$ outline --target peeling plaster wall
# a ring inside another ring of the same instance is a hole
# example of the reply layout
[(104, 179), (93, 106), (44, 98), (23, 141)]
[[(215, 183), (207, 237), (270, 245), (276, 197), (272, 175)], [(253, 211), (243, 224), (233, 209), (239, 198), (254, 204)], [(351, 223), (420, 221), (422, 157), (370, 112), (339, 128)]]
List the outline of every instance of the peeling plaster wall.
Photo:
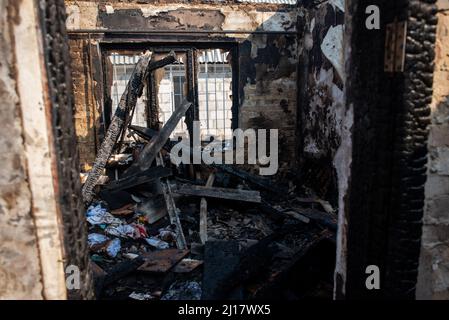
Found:
[(3, 123), (0, 133), (2, 165), (0, 171), (0, 299), (64, 299), (68, 296), (65, 284), (62, 233), (62, 226), (58, 209), (56, 185), (52, 127), (49, 121), (49, 103), (42, 43), (41, 26), (38, 19), (38, 10), (35, 1), (3, 1), (0, 5), (0, 22), (2, 32), (0, 38), (0, 55), (2, 63), (0, 65), (0, 94), (2, 103), (0, 117)]
[[(343, 51), (344, 17), (344, 0), (332, 0), (316, 5), (307, 3), (299, 7), (298, 27), (300, 32), (300, 65), (299, 100), (299, 115), (301, 123), (301, 129), (299, 137), (300, 149), (300, 161), (304, 171), (311, 171), (310, 176), (305, 183), (311, 182), (311, 187), (323, 197), (332, 198), (333, 203), (337, 204), (336, 194), (341, 187), (337, 181), (337, 172), (341, 173), (340, 162), (336, 157), (337, 151), (342, 143), (342, 136), (344, 135), (347, 110), (344, 103), (344, 83), (345, 79)], [(325, 172), (325, 181), (314, 181), (314, 177), (319, 176), (321, 172)]]
[[(350, 168), (352, 156), (352, 145), (353, 105), (345, 106), (345, 62), (344, 58), (345, 8), (345, 0), (329, 0), (317, 5), (306, 2), (298, 8), (298, 26), (301, 42), (298, 47), (302, 50), (299, 61), (299, 110), (300, 132), (298, 138), (300, 146), (300, 160), (304, 184), (311, 186), (319, 196), (331, 200), (332, 204), (338, 209), (338, 222), (337, 249), (335, 275), (335, 295), (338, 299), (341, 292), (346, 272), (346, 199), (350, 178)], [(350, 50), (349, 44), (345, 50)]]
[(17, 83), (14, 68), (14, 38), (12, 34), (13, 25), (18, 23), (19, 16), (18, 7), (11, 5), (13, 1), (1, 1), (0, 6), (0, 56), (0, 99), (1, 103), (0, 116), (3, 124), (0, 128), (0, 157), (2, 165), (0, 167), (0, 255), (0, 299), (42, 299), (42, 293), (43, 287), (40, 270), (39, 255), (31, 208), (31, 193), (27, 175), (25, 149), (22, 134), (22, 122), (20, 112), (20, 100), (16, 87)]
[[(226, 1), (228, 5), (210, 3), (206, 4), (199, 1), (157, 1), (108, 1), (66, 1), (68, 14), (67, 25), (70, 30), (86, 29), (161, 30), (187, 30), (296, 31), (297, 12), (293, 6), (266, 4), (238, 4), (234, 1)], [(199, 34), (192, 39), (205, 42), (212, 38), (233, 41), (238, 45), (239, 91), (238, 121), (241, 128), (279, 128), (280, 154), (280, 167), (289, 169), (295, 165), (296, 147), (297, 89), (296, 68), (298, 60), (297, 53), (297, 40), (295, 34), (241, 34), (211, 35), (208, 39)], [(99, 120), (101, 113), (92, 97), (88, 63), (87, 38), (75, 38), (70, 41), (73, 64), (73, 75), (76, 104), (76, 125), (81, 161), (86, 170), (95, 158), (95, 136), (94, 127), (100, 128)], [(170, 39), (168, 34), (164, 39)]]
[[(449, 167), (449, 11), (442, 11), (438, 16), (438, 23), (436, 49), (436, 63), (434, 79), (432, 110), (432, 123), (430, 127), (430, 136), (428, 146), (430, 154), (428, 168), (428, 179), (426, 185), (426, 206), (424, 216), (424, 221), (417, 293), (417, 299), (449, 299)], [(438, 4), (439, 8), (449, 10), (449, 0), (440, 0)]]

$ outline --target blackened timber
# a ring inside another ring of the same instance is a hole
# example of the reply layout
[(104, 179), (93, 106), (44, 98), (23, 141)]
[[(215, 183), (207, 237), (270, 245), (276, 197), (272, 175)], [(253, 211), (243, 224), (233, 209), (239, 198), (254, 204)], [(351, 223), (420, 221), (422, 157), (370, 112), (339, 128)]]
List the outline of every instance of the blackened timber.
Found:
[(160, 60), (154, 61), (151, 62), (148, 67), (148, 72), (152, 72), (153, 71), (161, 68), (173, 63), (177, 61), (177, 58), (175, 52), (171, 51), (167, 56)]
[(215, 198), (231, 200), (259, 203), (261, 202), (261, 197), (258, 191), (221, 188), (212, 188), (203, 186), (189, 185), (182, 185), (177, 189), (173, 191), (178, 194), (194, 196)]
[(138, 99), (141, 95), (144, 87), (145, 81), (149, 73), (157, 69), (165, 66), (176, 61), (176, 56), (174, 52), (170, 52), (169, 56), (157, 61), (151, 61), (152, 53), (147, 51), (139, 60), (132, 74), (115, 112), (113, 119), (112, 119), (100, 148), (92, 169), (90, 172), (86, 182), (83, 187), (82, 192), (83, 199), (85, 203), (91, 203), (94, 194), (93, 190), (103, 170), (117, 143), (118, 138), (125, 132), (125, 124), (134, 110)]
[(337, 231), (337, 217), (334, 215), (330, 214), (311, 208), (306, 208), (302, 209), (297, 208), (293, 209), (301, 214), (321, 225), (333, 231)]
[(144, 85), (144, 80), (146, 76), (148, 67), (152, 54), (152, 53), (148, 51), (142, 55), (134, 69), (126, 88), (117, 107), (113, 118), (102, 143), (92, 169), (83, 187), (82, 192), (83, 199), (85, 203), (89, 203), (92, 201), (94, 194), (93, 190), (114, 148), (117, 141), (123, 130), (126, 119), (129, 114), (135, 107), (137, 100), (143, 89)]
[(266, 201), (262, 201), (262, 203), (258, 206), (260, 210), (266, 214), (270, 215), (270, 217), (276, 221), (282, 221), (280, 220), (287, 216), (291, 216), (299, 220), (308, 223), (305, 219), (309, 219), (316, 224), (320, 225), (329, 229), (329, 230), (336, 231), (337, 229), (337, 220), (336, 216), (314, 209), (310, 208), (299, 208), (297, 207), (285, 210), (280, 210), (272, 206)]
[(215, 165), (213, 166), (225, 172), (235, 176), (244, 180), (267, 191), (272, 192), (283, 197), (286, 197), (288, 189), (278, 185), (274, 186), (272, 182), (265, 178), (259, 177), (247, 172), (228, 165)]
[[(202, 197), (200, 203), (200, 226), (199, 224), (200, 236), (201, 241), (204, 245), (207, 240), (207, 216), (208, 212), (207, 207), (207, 202), (206, 198)], [(209, 176), (206, 184), (206, 188), (208, 188), (212, 187), (215, 179), (215, 174), (213, 171)]]
[(192, 105), (190, 102), (184, 101), (184, 103), (174, 111), (169, 119), (164, 126), (156, 136), (145, 146), (136, 162), (125, 172), (124, 176), (131, 176), (135, 174), (148, 169), (151, 165), (157, 156), (157, 155), (166, 143), (170, 135), (176, 127), (179, 122), (186, 112)]
[(158, 131), (153, 129), (140, 126), (130, 125), (129, 128), (131, 130), (137, 134), (137, 135), (146, 140), (150, 140), (159, 133), (158, 132)]
[[(139, 126), (132, 125), (127, 128), (131, 130), (135, 133), (140, 137), (145, 140), (149, 141), (158, 134), (158, 131), (153, 129)], [(170, 151), (172, 147), (178, 143), (178, 141), (174, 141), (168, 140), (166, 144), (162, 148), (168, 151)]]
[(128, 177), (109, 183), (106, 187), (107, 190), (111, 191), (124, 190), (152, 181), (156, 179), (170, 176), (172, 173), (169, 168), (161, 167), (153, 167), (145, 171), (140, 174)]
[[(160, 181), (165, 201), (171, 224), (176, 225), (176, 238), (177, 248), (182, 250), (187, 248), (187, 244), (179, 217), (179, 211), (174, 200), (172, 195), (172, 191), (169, 183), (166, 178), (160, 179)], [(158, 166), (164, 166), (164, 161), (163, 163), (162, 157), (159, 152), (156, 160)]]
[(137, 270), (145, 261), (145, 259), (141, 256), (138, 257), (132, 260), (127, 260), (117, 264), (112, 269), (107, 272), (107, 274), (104, 279), (104, 284), (105, 286), (115, 282), (116, 281)]

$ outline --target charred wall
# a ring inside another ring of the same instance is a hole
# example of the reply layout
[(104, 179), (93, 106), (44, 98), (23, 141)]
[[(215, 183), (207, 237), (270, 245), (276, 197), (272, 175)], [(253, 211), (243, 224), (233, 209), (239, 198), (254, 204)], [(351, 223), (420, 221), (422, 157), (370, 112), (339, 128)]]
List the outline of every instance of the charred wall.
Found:
[(301, 81), (298, 82), (299, 104), (299, 115), (300, 128), (298, 135), (299, 150), (304, 182), (320, 192), (322, 197), (333, 198), (334, 204), (337, 199), (337, 190), (338, 186), (336, 169), (334, 165), (334, 161), (337, 151), (341, 144), (342, 130), (345, 125), (344, 88), (345, 78), (343, 55), (343, 38), (345, 1), (326, 1), (318, 4), (312, 1), (304, 1), (299, 8), (298, 23), (300, 47), (299, 72)]
[(89, 266), (87, 239), (87, 227), (85, 219), (85, 211), (81, 196), (81, 188), (78, 151), (75, 136), (75, 129), (73, 117), (74, 108), (68, 40), (65, 23), (66, 17), (64, 0), (45, 0), (45, 6), (41, 7), (40, 15), (43, 32), (44, 53), (48, 78), (48, 88), (52, 112), (51, 121), (55, 139), (55, 148), (57, 163), (57, 178), (59, 203), (63, 226), (64, 236), (65, 266), (77, 266), (81, 272), (80, 278), (81, 288), (77, 290), (69, 290), (68, 299), (88, 299), (93, 297), (92, 282)]
[(343, 52), (343, 41), (345, 1), (326, 1), (318, 4), (312, 1), (304, 1), (299, 8), (298, 19), (299, 39), (300, 43), (299, 75), (301, 80), (298, 82), (299, 104), (298, 120), (300, 127), (297, 140), (299, 144), (300, 159), (304, 182), (311, 185), (322, 197), (331, 198), (336, 204), (338, 186), (337, 169), (334, 163), (337, 152), (341, 144), (346, 115), (346, 109), (344, 105), (344, 88), (345, 78)]
[[(424, 186), (426, 179), (427, 142), (432, 86), (436, 13), (435, 1), (349, 1), (347, 31), (350, 36), (348, 62), (347, 103), (354, 108), (353, 147), (347, 216), (347, 245), (346, 274), (337, 275), (337, 292), (351, 298), (371, 297), (376, 298), (414, 298), (417, 279), (424, 201)], [(384, 69), (386, 25), (395, 21), (407, 21), (404, 71), (391, 73)], [(380, 30), (368, 30), (365, 26), (365, 7), (372, 4), (378, 5), (382, 14)], [(381, 273), (381, 290), (367, 291), (364, 280), (366, 276), (365, 271), (368, 265), (377, 265)]]
[[(67, 24), (70, 30), (89, 29), (125, 30), (177, 30), (222, 31), (233, 30), (248, 31), (248, 34), (192, 34), (174, 37), (169, 34), (111, 37), (107, 33), (91, 37), (90, 42), (101, 44), (113, 42), (116, 47), (123, 43), (160, 44), (176, 42), (179, 46), (183, 43), (206, 45), (213, 47), (215, 43), (225, 43), (236, 47), (236, 57), (231, 58), (237, 61), (234, 70), (238, 76), (238, 83), (235, 87), (234, 94), (239, 97), (233, 121), (241, 128), (272, 128), (279, 129), (280, 145), (280, 166), (284, 168), (292, 168), (295, 161), (296, 149), (295, 138), (297, 121), (296, 68), (297, 63), (296, 12), (294, 7), (282, 5), (265, 4), (245, 4), (229, 1), (226, 6), (211, 2), (206, 3), (199, 1), (181, 3), (172, 1), (154, 2), (130, 1), (126, 2), (116, 1), (105, 2), (95, 1), (65, 1), (69, 14)], [(88, 61), (93, 57), (89, 52), (89, 36), (77, 34), (72, 36), (70, 41), (75, 98), (75, 114), (78, 143), (80, 147), (81, 165), (87, 169), (95, 157), (96, 138), (101, 129), (102, 102), (92, 92), (98, 83), (91, 74)]]

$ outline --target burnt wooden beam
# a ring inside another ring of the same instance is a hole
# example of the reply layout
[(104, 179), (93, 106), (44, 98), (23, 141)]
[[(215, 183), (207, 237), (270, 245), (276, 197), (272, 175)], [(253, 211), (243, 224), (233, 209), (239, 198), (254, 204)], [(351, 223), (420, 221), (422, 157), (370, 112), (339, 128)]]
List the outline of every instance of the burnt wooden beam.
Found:
[[(173, 198), (172, 193), (171, 187), (169, 183), (166, 178), (160, 180), (161, 184), (162, 190), (164, 197), (171, 224), (176, 225), (176, 238), (177, 248), (182, 250), (187, 248), (187, 244), (179, 217), (179, 211)], [(160, 152), (156, 158), (156, 161), (159, 166), (165, 166), (163, 161)]]
[(104, 286), (111, 284), (118, 280), (135, 271), (145, 262), (145, 259), (141, 256), (138, 257), (132, 260), (128, 260), (121, 262), (116, 265), (110, 270), (108, 271), (106, 276), (104, 278), (104, 283), (103, 281)]
[(157, 135), (146, 145), (140, 154), (138, 158), (124, 174), (124, 176), (131, 176), (140, 172), (147, 170), (151, 165), (169, 138), (170, 135), (176, 127), (178, 123), (185, 114), (192, 104), (190, 102), (184, 101), (184, 103), (173, 112), (171, 116), (167, 122)]
[(183, 185), (174, 190), (175, 193), (185, 195), (194, 196), (215, 198), (231, 200), (250, 202), (259, 203), (261, 202), (261, 197), (259, 191), (245, 190), (232, 189), (224, 188), (213, 188), (201, 186), (191, 185)]
[[(152, 138), (158, 135), (159, 131), (149, 128), (138, 126), (132, 125), (127, 128), (135, 133), (140, 137), (150, 142)], [(169, 139), (165, 145), (163, 147), (164, 150), (170, 151), (173, 147), (175, 145), (179, 142), (177, 141), (172, 141)]]
[(124, 134), (126, 122), (135, 108), (138, 97), (142, 94), (146, 78), (150, 72), (163, 67), (176, 61), (176, 55), (173, 51), (163, 59), (156, 61), (151, 61), (152, 53), (147, 51), (139, 60), (132, 74), (109, 126), (102, 144), (101, 145), (96, 159), (82, 190), (83, 201), (88, 204), (92, 201), (94, 194), (93, 190), (105, 166), (115, 147), (120, 136)]
[(174, 51), (171, 51), (167, 56), (160, 60), (155, 61), (151, 61), (151, 62), (148, 67), (148, 73), (166, 66), (173, 63), (177, 61), (177, 59), (176, 55)]
[(137, 135), (146, 140), (150, 140), (159, 133), (158, 132), (158, 131), (153, 129), (140, 126), (130, 125), (128, 129), (129, 129), (136, 133)]
[(94, 196), (94, 188), (105, 167), (108, 160), (111, 155), (119, 137), (123, 131), (125, 122), (130, 113), (135, 107), (138, 98), (142, 92), (144, 85), (144, 80), (146, 76), (148, 67), (152, 54), (151, 52), (147, 51), (140, 58), (134, 69), (126, 88), (122, 96), (98, 153), (92, 169), (89, 173), (87, 180), (83, 187), (82, 192), (83, 199), (86, 204), (89, 204), (92, 200)]
[(324, 212), (311, 208), (306, 208), (302, 209), (298, 208), (293, 209), (311, 220), (333, 231), (337, 231), (338, 225), (337, 216), (335, 215)]
[(334, 215), (314, 209), (310, 208), (289, 208), (285, 210), (280, 210), (274, 207), (269, 203), (265, 201), (261, 201), (263, 202), (258, 206), (260, 210), (269, 216), (276, 221), (280, 221), (288, 216), (292, 217), (307, 224), (307, 223), (312, 222), (327, 228), (333, 231), (337, 231), (337, 217)]
[[(206, 198), (202, 197), (200, 203), (200, 225), (199, 223), (200, 237), (201, 241), (204, 245), (207, 240), (207, 216), (208, 212), (207, 207), (207, 202)], [(205, 187), (210, 189), (213, 185), (215, 178), (215, 174), (213, 171), (209, 176)]]
[(110, 191), (115, 191), (128, 189), (148, 182), (156, 180), (156, 179), (170, 176), (172, 173), (171, 169), (163, 167), (153, 167), (145, 171), (140, 174), (128, 177), (118, 180), (112, 182), (107, 185), (106, 189)]
[(267, 179), (247, 172), (229, 165), (213, 165), (222, 171), (235, 176), (246, 181), (267, 191), (272, 192), (284, 198), (286, 197), (288, 192), (287, 188), (278, 185), (274, 185), (273, 182)]

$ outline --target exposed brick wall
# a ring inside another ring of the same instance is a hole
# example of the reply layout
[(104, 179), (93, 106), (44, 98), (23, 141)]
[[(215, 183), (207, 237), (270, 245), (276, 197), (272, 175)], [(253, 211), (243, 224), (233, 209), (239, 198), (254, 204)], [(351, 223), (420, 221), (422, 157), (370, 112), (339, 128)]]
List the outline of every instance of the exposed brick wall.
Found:
[(97, 108), (92, 91), (92, 82), (90, 74), (89, 48), (87, 40), (81, 39), (72, 39), (69, 41), (70, 49), (71, 65), (73, 86), (75, 101), (75, 106), (74, 115), (76, 134), (80, 157), (80, 162), (82, 165), (82, 170), (86, 170), (92, 164), (95, 159), (96, 151), (96, 136), (95, 127), (98, 127), (100, 123), (99, 118), (100, 111)]
[[(426, 206), (425, 210), (418, 286), (417, 299), (449, 299), (449, 174), (449, 11), (442, 11), (438, 16), (438, 20), (434, 82), (434, 89), (432, 107), (432, 123), (430, 127), (430, 135), (428, 145), (430, 155), (428, 167), (428, 179), (426, 185)], [(440, 0), (438, 4), (439, 8), (449, 10), (449, 0)]]

